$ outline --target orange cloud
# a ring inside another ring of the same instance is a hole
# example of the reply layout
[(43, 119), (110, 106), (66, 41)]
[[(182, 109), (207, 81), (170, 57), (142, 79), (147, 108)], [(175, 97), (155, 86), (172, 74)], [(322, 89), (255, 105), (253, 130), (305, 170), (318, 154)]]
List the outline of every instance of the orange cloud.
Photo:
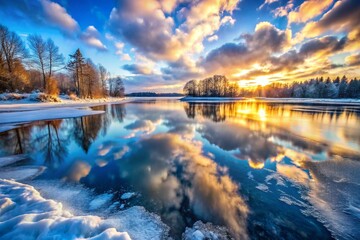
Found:
[(297, 11), (291, 11), (288, 15), (288, 22), (289, 24), (293, 23), (297, 23), (306, 22), (318, 16), (324, 12), (333, 2), (333, 0), (308, 0), (310, 1), (306, 1), (301, 4)]

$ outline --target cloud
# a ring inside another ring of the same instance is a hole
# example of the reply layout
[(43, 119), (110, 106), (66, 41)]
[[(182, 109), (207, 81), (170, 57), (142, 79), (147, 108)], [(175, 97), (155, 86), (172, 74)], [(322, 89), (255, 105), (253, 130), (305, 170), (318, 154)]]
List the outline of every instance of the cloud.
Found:
[(327, 36), (314, 38), (300, 44), (296, 48), (292, 47), (291, 30), (281, 30), (267, 22), (262, 22), (257, 25), (254, 32), (250, 34), (243, 34), (237, 39), (239, 43), (226, 43), (220, 47), (212, 50), (203, 58), (199, 60), (198, 67), (204, 68), (204, 72), (209, 75), (214, 74), (222, 74), (226, 75), (232, 80), (244, 80), (253, 81), (265, 77), (268, 82), (290, 80), (299, 80), (315, 74), (325, 74), (329, 71), (344, 66), (340, 64), (334, 64), (330, 59), (331, 56), (346, 51), (351, 45), (354, 49), (354, 41), (348, 37)]
[(302, 31), (302, 35), (307, 38), (315, 37), (326, 33), (333, 32), (350, 32), (355, 31), (359, 32), (360, 20), (360, 1), (354, 0), (342, 0), (344, 1), (339, 1), (334, 4), (333, 8), (323, 15), (323, 17), (317, 22), (313, 21), (306, 24)]
[(222, 25), (231, 24), (229, 25), (234, 25), (236, 21), (235, 19), (230, 16), (226, 16), (222, 18), (220, 24)]
[(272, 11), (273, 14), (277, 17), (282, 17), (287, 16), (289, 12), (293, 9), (294, 5), (293, 1), (295, 0), (289, 0), (285, 6), (282, 6), (277, 8)]
[(266, 5), (270, 5), (271, 4), (280, 1), (278, 0), (265, 0), (263, 4), (259, 6), (257, 10), (259, 10), (263, 9)]
[(202, 69), (198, 66), (197, 66), (195, 61), (189, 57), (183, 56), (178, 60), (173, 62), (169, 62), (167, 67), (162, 68), (161, 71), (164, 76), (165, 79), (172, 80), (180, 80), (199, 77), (202, 73)]
[(345, 61), (347, 65), (352, 66), (359, 66), (360, 64), (360, 51), (359, 53), (351, 55), (347, 57), (346, 57)]
[(67, 36), (74, 36), (79, 30), (79, 26), (75, 19), (73, 19), (71, 15), (67, 13), (66, 9), (59, 4), (48, 0), (35, 0), (31, 1), (21, 0), (14, 1), (1, 1), (0, 6), (0, 11), (4, 16), (13, 18), (17, 20), (22, 19), (41, 25), (52, 27), (57, 27), (61, 32)]
[(306, 22), (322, 14), (325, 10), (329, 8), (333, 2), (333, 0), (309, 0), (303, 2), (296, 11), (291, 11), (288, 15), (288, 24), (295, 23), (299, 23)]
[(115, 54), (119, 56), (120, 56), (121, 60), (126, 61), (130, 61), (131, 59), (130, 55), (126, 53), (123, 52), (123, 47), (124, 49), (125, 44), (121, 42), (115, 42), (115, 48), (117, 49)]
[(78, 30), (79, 27), (77, 22), (67, 13), (66, 9), (61, 6), (57, 3), (52, 2), (48, 0), (41, 0), (41, 4), (43, 8), (47, 20), (49, 20), (53, 25), (58, 26), (63, 30), (69, 33), (73, 32)]
[(206, 39), (210, 42), (217, 41), (218, 40), (218, 36), (217, 35), (213, 35), (209, 37)]
[(257, 25), (253, 34), (242, 34), (238, 40), (242, 40), (244, 42), (236, 43), (227, 43), (218, 48), (211, 51), (200, 64), (208, 71), (214, 71), (227, 72), (233, 68), (240, 68), (245, 67), (257, 62), (260, 62), (267, 59), (271, 54), (283, 51), (286, 48), (290, 47), (291, 31), (287, 30), (283, 31), (278, 29), (269, 23), (267, 22), (262, 22)]
[(122, 68), (134, 74), (149, 75), (153, 74), (153, 70), (147, 66), (146, 65), (134, 64), (124, 64)]
[(149, 0), (145, 2), (126, 0), (119, 1), (116, 7), (112, 9), (109, 21), (109, 27), (113, 35), (117, 37), (125, 40), (135, 47), (137, 51), (149, 58), (155, 60), (176, 61), (185, 54), (190, 54), (200, 53), (204, 48), (202, 42), (208, 37), (212, 35), (219, 29), (221, 25), (228, 23), (233, 24), (234, 20), (229, 15), (221, 17), (222, 13), (227, 12), (231, 14), (238, 4), (239, 0), (221, 0), (215, 1), (211, 0), (195, 1), (191, 1), (183, 3), (185, 7), (180, 10), (184, 19), (182, 23), (177, 25), (169, 12), (174, 10), (180, 3), (177, 1), (171, 1)]
[(344, 49), (347, 40), (346, 36), (340, 39), (334, 36), (327, 36), (325, 37), (320, 38), (316, 39), (313, 39), (309, 41), (304, 43), (301, 47), (299, 53), (305, 56), (318, 54), (316, 55), (326, 55), (333, 54), (339, 51)]
[(97, 29), (93, 26), (89, 26), (81, 35), (80, 38), (88, 45), (95, 48), (100, 51), (106, 51), (107, 49), (107, 48), (102, 42), (100, 39), (100, 34)]

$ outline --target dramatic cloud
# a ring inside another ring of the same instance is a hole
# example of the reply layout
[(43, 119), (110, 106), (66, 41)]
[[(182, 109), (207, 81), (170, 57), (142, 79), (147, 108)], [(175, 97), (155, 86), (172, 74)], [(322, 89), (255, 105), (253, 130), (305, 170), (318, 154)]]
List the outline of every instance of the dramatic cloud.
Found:
[(331, 36), (327, 36), (317, 39), (313, 39), (303, 44), (300, 49), (300, 54), (304, 56), (315, 55), (315, 54), (320, 55), (326, 55), (333, 54), (343, 49), (344, 49), (347, 40), (346, 37), (340, 39), (339, 41), (337, 37)]
[(355, 31), (359, 34), (360, 18), (360, 1), (354, 0), (345, 0), (336, 2), (333, 8), (325, 14), (323, 16), (319, 21), (315, 22), (310, 22), (306, 25), (302, 31), (303, 36), (309, 38), (319, 36), (319, 35), (331, 32), (350, 32)]
[(212, 35), (223, 25), (227, 23), (233, 24), (235, 20), (228, 16), (221, 16), (222, 13), (227, 12), (231, 13), (237, 6), (238, 0), (218, 0), (220, 1), (207, 0), (192, 2), (186, 2), (184, 7), (178, 11), (182, 13), (183, 23), (176, 26), (174, 19), (166, 13), (174, 11), (180, 2), (174, 1), (165, 1), (151, 0), (144, 2), (126, 0), (118, 1), (117, 7), (112, 9), (109, 21), (109, 27), (114, 35), (129, 42), (141, 53), (152, 59), (170, 61), (177, 61), (183, 54), (192, 54), (201, 52), (204, 48), (202, 42), (208, 37)]
[(326, 9), (330, 7), (333, 2), (333, 0), (309, 0), (304, 2), (303, 2), (296, 11), (291, 11), (288, 16), (288, 23), (291, 24), (291, 23), (306, 22), (318, 16), (323, 13)]
[[(333, 36), (326, 36), (309, 40), (298, 47), (298, 50), (291, 49), (291, 31), (287, 30), (283, 31), (276, 28), (268, 23), (260, 23), (256, 26), (254, 34), (244, 34), (238, 39), (242, 41), (238, 43), (228, 43), (218, 48), (211, 51), (199, 64), (204, 67), (207, 73), (226, 73), (231, 79), (246, 80), (259, 79), (266, 77), (267, 81), (272, 81), (283, 80), (287, 78), (291, 79), (308, 77), (319, 72), (334, 69), (340, 66), (332, 63), (329, 59), (329, 57), (341, 52), (353, 43), (346, 37), (340, 38)], [(283, 74), (286, 73), (286, 78)]]
[(92, 47), (94, 47), (99, 50), (102, 51), (108, 50), (107, 49), (107, 47), (101, 42), (100, 38), (100, 34), (97, 29), (93, 26), (89, 26), (85, 31), (85, 32), (81, 34), (80, 38), (87, 44)]
[(4, 15), (11, 17), (15, 19), (22, 19), (42, 25), (47, 26), (57, 27), (63, 33), (69, 36), (74, 36), (74, 33), (78, 32), (79, 28), (78, 23), (67, 13), (66, 9), (57, 3), (47, 0), (36, 0), (32, 1), (20, 0), (14, 1), (1, 1), (0, 6), (0, 12), (3, 12)]
[(257, 25), (253, 34), (244, 34), (240, 36), (239, 40), (245, 41), (238, 43), (229, 43), (225, 44), (219, 48), (212, 50), (206, 57), (201, 64), (209, 71), (222, 71), (227, 72), (233, 68), (241, 68), (245, 66), (249, 66), (254, 63), (267, 59), (271, 54), (283, 51), (283, 50), (290, 46), (291, 35), (291, 31), (288, 30), (282, 31), (267, 22), (262, 22)]

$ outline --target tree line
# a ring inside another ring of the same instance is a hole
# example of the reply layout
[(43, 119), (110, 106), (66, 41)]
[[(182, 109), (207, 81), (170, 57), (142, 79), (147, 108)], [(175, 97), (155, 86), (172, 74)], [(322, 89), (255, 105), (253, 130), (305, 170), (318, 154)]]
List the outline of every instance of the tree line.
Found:
[(28, 35), (27, 41), (23, 41), (16, 33), (11, 31), (6, 27), (0, 24), (0, 93), (5, 92), (31, 92), (35, 90), (39, 90), (51, 95), (58, 95), (59, 93), (68, 94), (74, 93), (81, 98), (98, 98), (110, 96), (117, 97), (123, 97), (125, 90), (121, 77), (110, 78), (110, 74), (104, 66), (100, 65), (95, 65), (90, 58), (85, 58), (79, 49), (69, 56), (67, 62), (52, 39), (44, 39), (39, 35)]
[(241, 88), (235, 83), (229, 83), (225, 76), (214, 75), (215, 76), (198, 81), (196, 80), (192, 80), (186, 83), (183, 90), (185, 95), (199, 97), (261, 97), (284, 98), (360, 98), (360, 82), (357, 78), (349, 79), (345, 76), (341, 78), (337, 77), (334, 79), (320, 77), (301, 82), (297, 81), (289, 83), (274, 83), (263, 86)]
[(188, 96), (201, 97), (234, 97), (238, 96), (239, 90), (239, 86), (235, 83), (231, 83), (225, 76), (217, 75), (201, 80), (191, 80), (186, 83), (183, 89), (184, 94)]

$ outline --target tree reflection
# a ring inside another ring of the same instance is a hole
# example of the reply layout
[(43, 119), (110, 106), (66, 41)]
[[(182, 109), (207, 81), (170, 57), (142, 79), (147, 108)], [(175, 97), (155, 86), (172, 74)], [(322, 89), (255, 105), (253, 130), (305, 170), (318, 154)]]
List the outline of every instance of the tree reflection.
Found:
[[(359, 107), (325, 106), (291, 105), (281, 104), (272, 104), (257, 102), (237, 102), (235, 103), (188, 103), (184, 105), (185, 112), (189, 118), (194, 118), (198, 115), (215, 123), (204, 121), (202, 125), (198, 130), (205, 139), (214, 144), (227, 151), (234, 151), (233, 155), (241, 159), (249, 160), (249, 165), (255, 168), (259, 168), (263, 167), (266, 160), (277, 156), (283, 152), (280, 148), (292, 146), (307, 152), (311, 155), (320, 154), (325, 151), (327, 155), (339, 155), (353, 157), (360, 152), (360, 145), (352, 145), (352, 142), (359, 142), (360, 136), (360, 131), (353, 131), (358, 129), (359, 115)], [(327, 134), (331, 130), (333, 137)]]
[(185, 111), (188, 117), (191, 118), (195, 118), (197, 114), (198, 115), (208, 118), (215, 122), (218, 122), (225, 121), (228, 116), (236, 110), (236, 106), (235, 103), (214, 103), (216, 104), (210, 103), (189, 103), (184, 106)]
[(115, 121), (115, 119), (119, 121), (119, 122), (123, 122), (123, 118), (124, 119), (126, 115), (126, 111), (124, 105), (125, 104), (115, 104), (110, 106), (110, 112), (111, 116)]
[(24, 127), (11, 130), (0, 134), (1, 138), (0, 139), (1, 153), (2, 151), (4, 155), (13, 155), (29, 153), (30, 137), (32, 126), (24, 126)]
[(59, 132), (62, 126), (63, 120), (58, 120), (48, 121), (40, 123), (38, 126), (39, 129), (35, 132), (34, 138), (32, 138), (32, 148), (43, 154), (43, 158), (46, 165), (54, 167), (58, 167), (63, 161), (67, 157), (68, 153), (67, 146), (70, 140), (69, 135), (67, 134), (63, 134), (60, 136)]

